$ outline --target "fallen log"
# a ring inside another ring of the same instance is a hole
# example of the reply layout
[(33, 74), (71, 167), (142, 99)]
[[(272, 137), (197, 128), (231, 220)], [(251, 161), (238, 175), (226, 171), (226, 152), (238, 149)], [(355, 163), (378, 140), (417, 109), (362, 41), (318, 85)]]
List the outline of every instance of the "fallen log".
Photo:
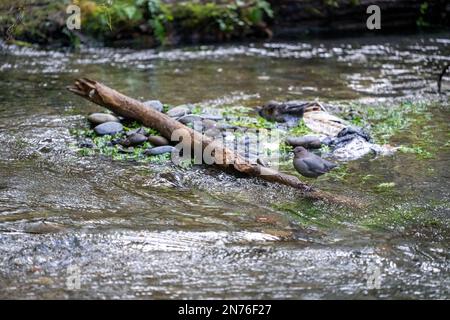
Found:
[(236, 171), (253, 177), (257, 177), (272, 183), (277, 183), (289, 186), (298, 190), (299, 194), (303, 197), (315, 200), (324, 200), (328, 202), (340, 204), (346, 204), (354, 206), (360, 206), (354, 200), (345, 197), (333, 195), (329, 193), (318, 190), (301, 181), (298, 177), (282, 173), (276, 170), (262, 166), (256, 163), (251, 163), (240, 155), (225, 147), (218, 141), (208, 136), (202, 134), (186, 126), (180, 122), (166, 115), (151, 108), (146, 107), (143, 103), (127, 96), (99, 82), (84, 78), (75, 80), (74, 85), (66, 87), (69, 91), (78, 95), (92, 102), (104, 107), (121, 116), (139, 121), (146, 126), (155, 129), (163, 136), (171, 142), (172, 134), (177, 130), (182, 130), (189, 136), (194, 147), (199, 145), (203, 151), (207, 147), (214, 146), (213, 159), (213, 164), (224, 170), (232, 169)]

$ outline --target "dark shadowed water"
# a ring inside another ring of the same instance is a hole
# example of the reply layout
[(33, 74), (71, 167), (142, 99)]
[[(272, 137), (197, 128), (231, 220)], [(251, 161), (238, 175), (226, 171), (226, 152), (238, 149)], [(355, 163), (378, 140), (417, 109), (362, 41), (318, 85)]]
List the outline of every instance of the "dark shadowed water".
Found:
[[(450, 298), (449, 240), (450, 196), (450, 112), (447, 98), (436, 95), (436, 77), (443, 65), (450, 62), (450, 39), (448, 34), (427, 36), (350, 39), (288, 43), (195, 47), (167, 50), (83, 49), (78, 54), (2, 46), (0, 61), (0, 298), (337, 298)], [(324, 176), (313, 184), (326, 190), (358, 199), (368, 205), (363, 209), (335, 206), (303, 200), (293, 190), (227, 174), (200, 165), (186, 170), (173, 165), (128, 163), (99, 156), (82, 157), (77, 153), (76, 140), (68, 130), (86, 126), (85, 114), (102, 109), (65, 91), (65, 87), (81, 76), (93, 78), (136, 98), (157, 99), (169, 104), (200, 103), (210, 107), (243, 106), (254, 107), (269, 100), (317, 99), (338, 104), (356, 102), (389, 109), (402, 100), (428, 104), (427, 116), (416, 116), (415, 122), (389, 139), (392, 145), (421, 143), (433, 154), (431, 159), (423, 159), (416, 154), (400, 153), (387, 157), (362, 159), (348, 164), (344, 177)], [(60, 224), (65, 230), (55, 233), (35, 234), (24, 232), (41, 219)], [(80, 282), (79, 290), (71, 282), (78, 273)], [(386, 190), (380, 187), (384, 182), (395, 186)], [(443, 89), (449, 90), (448, 77)]]

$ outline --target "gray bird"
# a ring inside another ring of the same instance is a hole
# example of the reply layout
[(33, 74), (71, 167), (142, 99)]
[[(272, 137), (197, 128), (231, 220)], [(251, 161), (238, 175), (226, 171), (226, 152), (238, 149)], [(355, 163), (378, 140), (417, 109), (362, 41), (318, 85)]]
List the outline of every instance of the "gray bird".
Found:
[(315, 178), (321, 175), (326, 173), (336, 167), (337, 165), (333, 163), (323, 159), (316, 155), (307, 151), (304, 147), (299, 146), (294, 149), (294, 155), (293, 164), (295, 169), (302, 175), (306, 177)]

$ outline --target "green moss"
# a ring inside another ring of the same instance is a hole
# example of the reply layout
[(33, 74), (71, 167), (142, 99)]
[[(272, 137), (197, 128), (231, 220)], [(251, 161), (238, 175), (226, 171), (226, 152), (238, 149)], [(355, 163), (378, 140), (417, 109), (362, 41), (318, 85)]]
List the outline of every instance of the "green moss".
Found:
[(238, 118), (231, 121), (230, 120), (230, 124), (235, 126), (247, 128), (262, 129), (271, 129), (276, 127), (277, 126), (273, 123), (259, 116), (255, 118), (242, 116), (243, 117), (238, 117)]
[(47, 44), (51, 40), (48, 33), (52, 33), (55, 37), (62, 38), (66, 38), (63, 32), (65, 27), (65, 9), (67, 5), (64, 1), (53, 1), (49, 2), (44, 6), (40, 5), (40, 1), (32, 0), (18, 0), (14, 1), (10, 0), (4, 0), (1, 5), (4, 10), (0, 10), (0, 32), (6, 35), (6, 39), (11, 41), (18, 40), (15, 43), (23, 44), (27, 42)]
[(303, 120), (300, 120), (298, 125), (297, 126), (290, 129), (289, 132), (291, 135), (298, 136), (302, 136), (314, 133), (312, 130), (307, 127)]
[[(368, 127), (370, 132), (376, 143), (383, 144), (389, 143), (394, 136), (398, 137), (407, 132), (417, 132), (420, 135), (412, 135), (409, 133), (405, 138), (411, 141), (410, 145), (404, 145), (399, 148), (399, 152), (415, 154), (421, 159), (426, 159), (433, 158), (433, 153), (438, 150), (434, 143), (430, 143), (433, 139), (433, 126), (427, 125), (431, 120), (431, 113), (429, 110), (436, 106), (424, 103), (403, 102), (399, 104), (385, 108), (381, 107), (376, 108), (352, 104), (349, 108), (357, 111), (358, 115), (354, 116), (350, 121), (354, 124), (363, 127)], [(344, 110), (343, 114), (348, 112)]]
[(381, 183), (376, 186), (376, 190), (379, 192), (384, 192), (389, 191), (395, 187), (397, 185), (393, 182), (388, 182), (384, 183)]
[(191, 113), (195, 115), (197, 115), (201, 114), (203, 110), (200, 106), (197, 105), (195, 106), (191, 109)]
[[(323, 228), (336, 228), (341, 222), (341, 215), (338, 208), (333, 208), (330, 206), (318, 202), (314, 203), (308, 200), (302, 200), (304, 201), (289, 202), (281, 204), (277, 203), (273, 204), (274, 208), (288, 214), (296, 221), (305, 227), (315, 226), (319, 226)], [(329, 213), (333, 211), (333, 215)]]
[(344, 164), (340, 164), (340, 165), (327, 173), (324, 177), (325, 178), (330, 180), (339, 181), (345, 181), (348, 177), (350, 174), (348, 170), (348, 167)]
[(441, 228), (444, 222), (430, 215), (430, 206), (426, 207), (404, 204), (398, 204), (400, 205), (395, 205), (389, 208), (384, 208), (360, 219), (359, 224), (364, 227), (371, 229), (391, 229), (395, 230), (399, 228)]
[[(138, 146), (129, 148), (125, 148), (118, 144), (113, 144), (114, 140), (122, 139), (126, 137), (125, 133), (121, 133), (114, 135), (110, 135), (100, 136), (96, 134), (94, 130), (86, 128), (79, 129), (71, 129), (69, 133), (80, 138), (90, 138), (95, 146), (92, 148), (80, 148), (77, 153), (82, 156), (91, 156), (97, 154), (109, 157), (113, 160), (122, 161), (132, 161), (156, 163), (164, 163), (170, 160), (170, 154), (166, 154), (151, 156), (144, 154), (144, 151), (153, 146), (150, 143), (146, 142)], [(142, 127), (141, 123), (134, 121), (124, 125), (124, 132), (125, 132)], [(143, 127), (149, 135), (160, 135), (155, 129)]]
[(424, 159), (429, 159), (434, 158), (434, 155), (430, 152), (426, 150), (422, 147), (418, 146), (409, 146), (411, 147), (405, 146), (400, 146), (399, 151), (405, 153), (409, 153), (416, 154), (419, 158)]

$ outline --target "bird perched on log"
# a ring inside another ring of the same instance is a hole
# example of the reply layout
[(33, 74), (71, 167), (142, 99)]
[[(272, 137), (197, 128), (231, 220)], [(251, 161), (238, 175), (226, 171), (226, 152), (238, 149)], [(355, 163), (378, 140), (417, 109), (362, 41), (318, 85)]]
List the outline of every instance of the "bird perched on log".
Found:
[(329, 161), (325, 160), (318, 156), (308, 151), (303, 147), (299, 146), (294, 149), (294, 155), (293, 164), (295, 169), (302, 175), (306, 177), (315, 178), (321, 175), (326, 173), (336, 167), (337, 165)]

